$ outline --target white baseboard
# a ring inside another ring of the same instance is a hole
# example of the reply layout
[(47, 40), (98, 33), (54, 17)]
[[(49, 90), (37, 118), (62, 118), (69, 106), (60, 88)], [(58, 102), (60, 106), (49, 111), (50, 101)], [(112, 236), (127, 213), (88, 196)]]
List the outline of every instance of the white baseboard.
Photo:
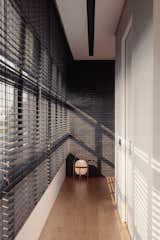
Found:
[(66, 175), (66, 164), (64, 163), (50, 184), (38, 203), (27, 220), (26, 221), (21, 229), (15, 238), (15, 240), (27, 240), (31, 239), (34, 240), (38, 240), (52, 207), (57, 197), (61, 187), (65, 179)]

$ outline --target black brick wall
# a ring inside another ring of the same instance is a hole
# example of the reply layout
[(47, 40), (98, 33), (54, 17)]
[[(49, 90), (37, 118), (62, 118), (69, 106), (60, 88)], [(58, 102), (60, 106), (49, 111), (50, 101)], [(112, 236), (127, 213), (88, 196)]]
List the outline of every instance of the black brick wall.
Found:
[(93, 160), (93, 165), (98, 166), (99, 172), (106, 176), (112, 176), (114, 173), (113, 164), (114, 166), (114, 69), (115, 65), (114, 61), (73, 61), (70, 65), (69, 78), (67, 84), (67, 93), (68, 99), (77, 109), (71, 112), (70, 117), (71, 133), (75, 139), (71, 141), (71, 152), (78, 157)]

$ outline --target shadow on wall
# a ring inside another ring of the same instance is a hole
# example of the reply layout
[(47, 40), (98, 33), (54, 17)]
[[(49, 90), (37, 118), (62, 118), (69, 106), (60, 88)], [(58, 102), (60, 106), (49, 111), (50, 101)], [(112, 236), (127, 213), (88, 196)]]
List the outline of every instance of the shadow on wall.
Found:
[(77, 108), (71, 105), (70, 114), (70, 123), (71, 127), (70, 132), (71, 130), (70, 146), (71, 152), (75, 158), (81, 159), (85, 159), (89, 161), (90, 169), (90, 176), (114, 176), (114, 132), (104, 126), (88, 115)]

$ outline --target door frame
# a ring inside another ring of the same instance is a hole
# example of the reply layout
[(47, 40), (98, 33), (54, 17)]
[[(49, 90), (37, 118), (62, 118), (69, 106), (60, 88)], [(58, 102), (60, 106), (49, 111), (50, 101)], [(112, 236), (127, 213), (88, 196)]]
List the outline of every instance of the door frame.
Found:
[(129, 19), (128, 23), (125, 28), (124, 33), (121, 40), (121, 53), (122, 71), (122, 112), (122, 137), (123, 141), (122, 158), (122, 170), (123, 172), (122, 177), (123, 175), (122, 184), (124, 200), (124, 203), (122, 207), (122, 221), (126, 223), (127, 223), (127, 203), (126, 199), (127, 193), (127, 164), (126, 153), (127, 149), (126, 134), (126, 42), (128, 35), (132, 28), (133, 24), (133, 19), (132, 15)]

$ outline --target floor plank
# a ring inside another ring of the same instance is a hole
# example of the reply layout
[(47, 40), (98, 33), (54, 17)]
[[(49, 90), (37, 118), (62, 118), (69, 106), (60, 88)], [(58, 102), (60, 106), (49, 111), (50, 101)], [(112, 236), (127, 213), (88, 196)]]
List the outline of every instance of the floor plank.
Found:
[(126, 228), (121, 224), (116, 210), (115, 209), (113, 196), (110, 195), (113, 194), (113, 183), (110, 187), (107, 183), (112, 183), (111, 178), (108, 182), (106, 178), (90, 178), (87, 180), (80, 180), (66, 179), (63, 185), (60, 193), (52, 209), (45, 226), (40, 237), (40, 240), (129, 240), (129, 237)]

